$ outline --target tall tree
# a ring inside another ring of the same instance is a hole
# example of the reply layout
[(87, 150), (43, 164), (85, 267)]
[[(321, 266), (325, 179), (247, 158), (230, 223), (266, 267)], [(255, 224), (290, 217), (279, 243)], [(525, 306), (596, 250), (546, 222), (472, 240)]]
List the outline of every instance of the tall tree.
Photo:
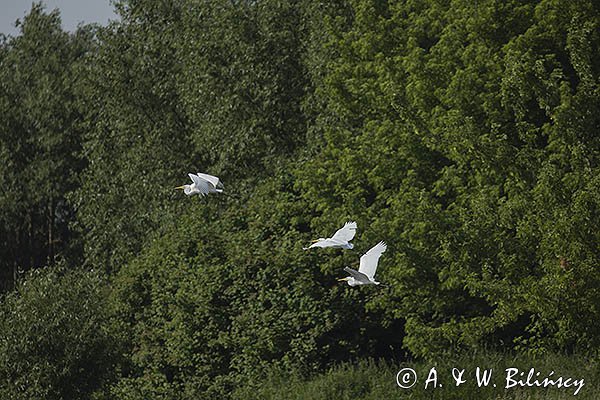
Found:
[(366, 306), (384, 309), (391, 319), (406, 319), (405, 345), (416, 354), (424, 355), (453, 346), (504, 345), (534, 347), (555, 346), (562, 348), (595, 343), (595, 327), (574, 311), (582, 301), (592, 315), (600, 298), (589, 289), (600, 276), (590, 266), (598, 262), (597, 233), (589, 229), (597, 220), (595, 186), (599, 152), (596, 130), (597, 81), (598, 7), (593, 1), (567, 3), (556, 1), (465, 2), (461, 1), (389, 2), (367, 0), (353, 1), (351, 17), (333, 25), (334, 35), (328, 46), (336, 56), (326, 67), (326, 75), (317, 90), (327, 108), (314, 129), (323, 133), (324, 144), (306, 167), (298, 170), (302, 185), (322, 219), (351, 212), (365, 225), (372, 225), (368, 238), (389, 237), (390, 247), (386, 256), (393, 259), (388, 278), (395, 282), (388, 298)]
[(0, 252), (3, 256), (0, 262), (2, 286), (10, 286), (18, 269), (27, 269), (54, 263), (56, 257), (77, 258), (77, 244), (69, 225), (75, 216), (67, 200), (69, 195), (78, 185), (78, 174), (83, 165), (81, 154), (81, 116), (75, 93), (78, 82), (77, 65), (84, 57), (92, 39), (89, 31), (81, 30), (72, 35), (62, 31), (58, 10), (46, 13), (40, 4), (35, 4), (20, 25), (21, 34), (2, 43), (0, 71), (0, 103), (3, 111), (0, 117), (0, 173), (3, 189), (0, 195)]
[(174, 187), (187, 178), (187, 173), (202, 167), (193, 165), (187, 133), (189, 129), (176, 86), (176, 78), (181, 72), (181, 63), (176, 54), (176, 44), (180, 39), (178, 30), (181, 26), (181, 1), (150, 2), (145, 1), (124, 1), (116, 4), (122, 19), (97, 33), (101, 44), (87, 64), (87, 76), (82, 97), (86, 111), (86, 127), (84, 151), (89, 160), (88, 166), (82, 174), (82, 186), (75, 197), (78, 205), (78, 225), (84, 236), (86, 263), (111, 271), (119, 268), (142, 248), (146, 240), (164, 225), (172, 223), (179, 203), (174, 202)]

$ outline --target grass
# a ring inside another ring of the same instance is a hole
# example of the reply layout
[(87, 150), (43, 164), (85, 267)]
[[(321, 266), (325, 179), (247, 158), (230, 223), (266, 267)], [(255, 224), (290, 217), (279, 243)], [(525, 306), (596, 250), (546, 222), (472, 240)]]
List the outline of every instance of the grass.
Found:
[[(595, 357), (587, 356), (552, 354), (533, 358), (521, 355), (486, 353), (475, 354), (443, 358), (431, 361), (406, 362), (395, 364), (389, 362), (369, 360), (339, 365), (324, 373), (307, 378), (294, 374), (272, 371), (270, 375), (259, 382), (252, 382), (236, 392), (234, 398), (248, 400), (368, 400), (393, 399), (454, 399), (458, 400), (475, 399), (512, 399), (517, 400), (536, 399), (600, 399), (600, 365)], [(539, 372), (537, 378), (540, 382), (553, 371), (552, 380), (559, 377), (584, 380), (584, 385), (575, 397), (574, 393), (577, 387), (520, 387), (506, 388), (506, 368), (517, 368), (525, 374), (521, 377), (514, 377), (525, 381), (531, 368), (535, 368), (535, 373)], [(402, 368), (413, 368), (418, 376), (417, 384), (408, 389), (401, 389), (396, 382), (396, 376)], [(483, 369), (492, 369), (492, 378), (487, 386), (478, 387), (475, 376), (477, 366)], [(457, 387), (452, 376), (453, 368), (464, 369), (463, 378), (466, 382)], [(433, 388), (433, 381), (425, 390), (425, 382), (433, 366), (437, 373), (437, 388)]]

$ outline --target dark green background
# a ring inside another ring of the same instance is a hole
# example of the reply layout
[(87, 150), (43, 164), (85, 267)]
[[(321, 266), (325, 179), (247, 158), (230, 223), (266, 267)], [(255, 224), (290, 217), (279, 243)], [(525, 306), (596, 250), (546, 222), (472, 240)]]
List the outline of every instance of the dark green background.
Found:
[[(105, 28), (88, 24), (72, 34), (61, 31), (59, 15), (35, 4), (21, 26), (20, 36), (3, 38), (0, 47), (0, 281), (4, 293), (0, 306), (0, 396), (4, 399), (76, 398), (169, 399), (226, 398), (274, 370), (309, 377), (340, 363), (371, 359), (394, 363), (412, 357), (422, 360), (473, 350), (533, 357), (551, 353), (595, 355), (600, 345), (600, 51), (600, 3), (595, 1), (457, 0), (348, 1), (120, 0), (115, 3), (122, 20)], [(350, 288), (336, 283), (344, 268), (382, 239), (389, 244), (378, 268), (378, 279), (389, 287)], [(228, 195), (190, 199), (172, 189), (188, 181), (187, 173), (201, 171), (221, 177)], [(301, 251), (311, 239), (328, 236), (350, 219), (358, 222), (355, 250)]]

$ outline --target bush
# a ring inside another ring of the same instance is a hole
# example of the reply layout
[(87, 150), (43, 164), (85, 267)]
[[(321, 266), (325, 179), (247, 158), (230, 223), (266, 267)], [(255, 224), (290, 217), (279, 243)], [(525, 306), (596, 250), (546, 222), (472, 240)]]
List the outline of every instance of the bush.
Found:
[(58, 268), (47, 268), (34, 271), (18, 284), (15, 290), (4, 297), (0, 303), (0, 399), (87, 399), (91, 397), (100, 398), (105, 384), (113, 378), (117, 369), (118, 341), (110, 327), (107, 304), (107, 284), (98, 273), (81, 271), (67, 272)]
[[(595, 383), (600, 376), (599, 365), (593, 356), (567, 356), (559, 354), (549, 354), (542, 357), (531, 357), (507, 353), (494, 353), (485, 351), (468, 354), (451, 354), (427, 362), (417, 361), (399, 363), (369, 360), (356, 363), (343, 363), (314, 376), (304, 376), (279, 370), (275, 368), (260, 380), (248, 381), (246, 385), (235, 392), (233, 398), (237, 400), (330, 400), (427, 399), (466, 400), (493, 399), (497, 400), (512, 399), (564, 399), (573, 398), (575, 387), (516, 387), (506, 388), (506, 368), (517, 368), (527, 374), (531, 368), (540, 373), (538, 380), (542, 381), (551, 371), (555, 371), (554, 378), (561, 376), (565, 378), (584, 379), (584, 383), (577, 395), (577, 399), (598, 399), (600, 391)], [(404, 368), (413, 368), (418, 378), (414, 386), (408, 389), (401, 389), (396, 382), (396, 375)], [(478, 386), (475, 377), (477, 367), (488, 370), (492, 368), (492, 379), (489, 385)], [(436, 368), (438, 383), (443, 384), (434, 389), (431, 382), (426, 390), (425, 382), (432, 367)], [(467, 381), (457, 387), (452, 376), (453, 368), (465, 369), (462, 378)]]
[[(238, 201), (222, 199), (184, 199), (190, 209), (178, 218), (176, 227), (156, 241), (131, 263), (121, 269), (114, 283), (114, 294), (119, 317), (131, 340), (128, 353), (135, 367), (119, 386), (119, 395), (131, 396), (137, 391), (141, 395), (127, 398), (170, 398), (174, 392), (177, 398), (197, 398), (201, 395), (213, 398), (225, 398), (232, 389), (273, 364), (308, 372), (317, 371), (335, 361), (370, 354), (375, 350), (372, 344), (389, 334), (388, 343), (393, 341), (388, 327), (382, 327), (376, 314), (370, 314), (363, 307), (365, 296), (377, 294), (377, 287), (358, 292), (335, 281), (343, 272), (342, 267), (357, 259), (357, 254), (328, 249), (321, 252), (304, 252), (301, 247), (310, 241), (302, 211), (305, 207), (290, 190), (289, 181), (269, 178), (258, 185), (251, 199), (241, 200), (247, 207), (239, 207)], [(398, 344), (401, 334), (393, 336)], [(231, 202), (227, 208), (223, 202)]]

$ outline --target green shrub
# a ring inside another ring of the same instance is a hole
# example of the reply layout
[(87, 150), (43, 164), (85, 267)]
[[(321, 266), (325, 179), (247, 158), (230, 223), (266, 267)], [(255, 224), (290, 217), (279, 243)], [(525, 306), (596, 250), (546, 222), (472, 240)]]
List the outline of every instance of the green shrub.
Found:
[(100, 398), (105, 384), (116, 376), (119, 352), (117, 335), (112, 333), (107, 304), (107, 283), (98, 273), (81, 271), (67, 272), (58, 268), (45, 268), (30, 273), (17, 286), (14, 292), (5, 295), (0, 303), (0, 399), (88, 399), (94, 397)]
[[(382, 361), (364, 360), (357, 363), (343, 363), (317, 375), (305, 376), (274, 368), (261, 379), (249, 380), (244, 387), (238, 389), (232, 397), (236, 400), (351, 400), (412, 399), (469, 400), (492, 399), (498, 400), (513, 399), (597, 399), (600, 393), (596, 383), (600, 377), (600, 368), (594, 357), (588, 356), (549, 354), (542, 357), (534, 357), (505, 353), (476, 352), (468, 355), (448, 355), (427, 361), (395, 363)], [(584, 384), (574, 398), (575, 388), (542, 387), (516, 387), (506, 388), (506, 368), (517, 368), (527, 374), (531, 368), (540, 373), (540, 381), (554, 370), (553, 378), (560, 376), (565, 378), (584, 379)], [(396, 375), (404, 368), (413, 368), (418, 378), (414, 386), (408, 389), (401, 389), (396, 382)], [(475, 374), (477, 367), (484, 369), (492, 369), (492, 379), (488, 386), (479, 387), (476, 382)], [(437, 383), (443, 385), (434, 389), (432, 381), (425, 390), (425, 383), (429, 373), (434, 366), (437, 373)], [(465, 369), (462, 378), (467, 381), (457, 387), (452, 376), (453, 368)]]

